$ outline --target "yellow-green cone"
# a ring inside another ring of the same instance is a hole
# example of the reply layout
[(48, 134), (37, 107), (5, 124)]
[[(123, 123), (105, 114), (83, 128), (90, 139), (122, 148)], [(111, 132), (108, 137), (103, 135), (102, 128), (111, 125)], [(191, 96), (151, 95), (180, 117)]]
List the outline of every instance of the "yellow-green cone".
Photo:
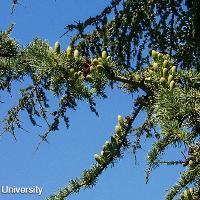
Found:
[(192, 166), (194, 163), (191, 159), (189, 162), (189, 166)]
[(160, 79), (160, 83), (162, 86), (166, 86), (166, 82), (167, 82), (166, 78), (162, 77)]
[(57, 41), (56, 41), (54, 46), (54, 50), (58, 55), (60, 52), (60, 43)]
[(170, 83), (170, 90), (172, 90), (174, 88), (175, 82), (173, 79)]
[(166, 78), (168, 77), (168, 69), (167, 68), (163, 68), (163, 77)]
[(158, 69), (158, 63), (154, 62), (153, 65), (153, 69), (156, 70)]
[(118, 115), (118, 121), (119, 125), (123, 125), (123, 119), (121, 115)]
[(163, 68), (167, 68), (168, 66), (168, 60), (164, 60), (163, 64)]
[(170, 74), (168, 78), (168, 84), (171, 84), (169, 83), (173, 80), (173, 76)]
[(79, 56), (79, 51), (76, 49), (74, 52), (74, 58), (78, 58)]
[(68, 46), (66, 50), (66, 53), (68, 57), (70, 57), (72, 53), (72, 49), (71, 46)]
[(175, 75), (176, 73), (176, 66), (172, 66), (171, 71), (172, 75)]
[(160, 60), (163, 56), (163, 54), (162, 53), (158, 53), (158, 57)]
[(97, 66), (99, 63), (97, 59), (95, 59), (97, 58), (93, 59), (92, 64), (95, 66)]
[(102, 63), (102, 58), (99, 57), (98, 60), (99, 63)]
[(102, 59), (106, 59), (107, 57), (107, 53), (108, 52), (104, 51), (102, 53)]
[(105, 59), (109, 62), (111, 61), (111, 56), (109, 56)]
[(154, 50), (152, 50), (151, 54), (153, 58), (156, 58), (158, 56), (158, 52)]
[(99, 163), (101, 163), (101, 156), (100, 156), (97, 154), (94, 155), (95, 160)]

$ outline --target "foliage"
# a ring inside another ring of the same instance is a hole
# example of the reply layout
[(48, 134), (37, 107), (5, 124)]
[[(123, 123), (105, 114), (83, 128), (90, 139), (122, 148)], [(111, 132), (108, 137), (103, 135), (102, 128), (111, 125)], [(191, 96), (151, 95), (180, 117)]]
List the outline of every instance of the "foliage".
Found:
[[(0, 90), (10, 92), (13, 81), (23, 81), (27, 76), (32, 83), (21, 90), (20, 97), (17, 105), (9, 110), (5, 121), (4, 132), (11, 132), (15, 138), (15, 128), (22, 128), (20, 113), (26, 111), (32, 124), (36, 127), (38, 118), (42, 118), (46, 123), (48, 128), (45, 133), (41, 135), (41, 139), (46, 141), (50, 132), (59, 130), (60, 121), (63, 120), (68, 128), (69, 120), (66, 114), (67, 109), (76, 109), (78, 101), (88, 101), (92, 112), (98, 115), (95, 106), (95, 98), (106, 98), (106, 88), (120, 88), (122, 92), (135, 93), (139, 92), (131, 114), (124, 119), (118, 115), (118, 123), (110, 139), (103, 145), (101, 153), (94, 155), (96, 162), (90, 169), (84, 171), (80, 178), (73, 179), (69, 184), (54, 195), (47, 198), (49, 200), (60, 200), (64, 199), (74, 192), (79, 192), (81, 188), (93, 187), (101, 173), (110, 165), (114, 165), (118, 158), (122, 158), (127, 148), (132, 148), (135, 153), (144, 145), (142, 141), (143, 137), (152, 138), (154, 141), (148, 153), (147, 158), (146, 180), (148, 181), (151, 170), (163, 164), (174, 165), (182, 164), (185, 168), (176, 184), (167, 193), (165, 199), (170, 200), (177, 198), (184, 200), (196, 200), (200, 198), (200, 145), (199, 141), (200, 121), (200, 92), (199, 87), (200, 81), (199, 64), (200, 46), (198, 22), (200, 18), (198, 11), (200, 4), (197, 0), (188, 1), (160, 0), (140, 1), (134, 0), (114, 0), (100, 14), (83, 22), (66, 26), (67, 33), (74, 31), (70, 44), (65, 51), (61, 51), (59, 42), (55, 42), (55, 48), (50, 47), (48, 42), (36, 38), (25, 48), (20, 47), (10, 36), (12, 27), (5, 32), (0, 32)], [(162, 159), (166, 149), (175, 146), (180, 150), (184, 149), (188, 151), (188, 155), (183, 159), (179, 158), (172, 161), (166, 161)], [(49, 114), (49, 94), (53, 94), (58, 100), (58, 108)], [(147, 117), (137, 128), (132, 125), (140, 112), (145, 112)], [(131, 133), (135, 139), (128, 138)]]

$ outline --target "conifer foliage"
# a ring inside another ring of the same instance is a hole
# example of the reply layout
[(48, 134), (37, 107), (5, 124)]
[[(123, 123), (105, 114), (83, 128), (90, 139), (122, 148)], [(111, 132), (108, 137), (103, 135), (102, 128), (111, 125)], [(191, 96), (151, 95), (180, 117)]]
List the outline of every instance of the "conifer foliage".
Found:
[[(89, 188), (95, 185), (102, 172), (122, 158), (127, 149), (132, 149), (136, 153), (144, 144), (142, 137), (150, 138), (154, 141), (147, 155), (146, 181), (148, 182), (151, 171), (162, 164), (175, 165), (182, 165), (184, 168), (177, 183), (167, 191), (165, 199), (196, 200), (200, 200), (200, 142), (199, 138), (200, 132), (200, 41), (198, 36), (200, 32), (198, 24), (200, 20), (200, 4), (198, 0), (183, 1), (179, 0), (123, 0), (112, 0), (108, 6), (96, 17), (91, 17), (84, 21), (66, 26), (66, 33), (73, 35), (70, 45), (62, 51), (59, 42), (55, 42), (55, 46), (51, 48), (47, 41), (36, 38), (24, 49), (10, 35), (13, 29), (13, 25), (6, 31), (0, 33), (0, 92), (11, 92), (12, 85), (17, 81), (22, 81), (28, 77), (30, 84), (20, 89), (20, 95), (17, 105), (9, 109), (4, 124), (4, 132), (9, 132), (16, 138), (15, 130), (18, 128), (23, 129), (20, 117), (20, 112), (26, 112), (32, 124), (36, 127), (38, 118), (44, 120), (48, 128), (41, 136), (42, 141), (46, 141), (51, 132), (58, 130), (62, 119), (69, 127), (69, 120), (65, 112), (69, 109), (76, 109), (78, 101), (88, 101), (92, 112), (98, 115), (95, 105), (95, 99), (101, 97), (106, 98), (106, 88), (119, 88), (121, 92), (138, 93), (130, 114), (125, 117), (117, 116), (117, 123), (115, 129), (110, 138), (102, 147), (102, 151), (94, 155), (94, 164), (77, 178), (73, 179), (69, 184), (55, 194), (47, 198), (47, 200), (64, 200), (71, 194), (79, 192), (81, 188)], [(176, 146), (180, 151), (180, 158), (172, 161), (163, 161), (163, 155), (167, 149)], [(57, 108), (52, 112), (48, 112), (50, 105), (48, 99), (50, 93), (57, 97)], [(146, 119), (137, 127), (133, 127), (133, 123), (141, 112), (146, 113)], [(185, 158), (181, 157), (181, 150), (187, 151)]]

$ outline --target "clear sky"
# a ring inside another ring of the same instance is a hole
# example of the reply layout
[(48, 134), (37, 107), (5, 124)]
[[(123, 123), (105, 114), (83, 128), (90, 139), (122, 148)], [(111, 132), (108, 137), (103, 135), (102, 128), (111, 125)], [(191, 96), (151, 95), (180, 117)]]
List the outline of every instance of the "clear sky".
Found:
[[(55, 192), (67, 184), (69, 180), (78, 176), (85, 169), (91, 166), (94, 162), (93, 154), (100, 152), (105, 140), (109, 139), (117, 122), (117, 114), (124, 116), (130, 114), (133, 101), (132, 96), (115, 91), (108, 91), (108, 99), (104, 100), (97, 100), (97, 108), (101, 117), (96, 117), (89, 109), (87, 103), (79, 103), (76, 111), (68, 111), (71, 126), (68, 130), (63, 127), (59, 131), (49, 136), (49, 144), (42, 143), (38, 152), (34, 152), (40, 139), (37, 134), (40, 129), (36, 129), (31, 126), (25, 115), (22, 116), (24, 123), (31, 133), (27, 133), (20, 131), (17, 132), (17, 140), (16, 142), (10, 134), (3, 135), (0, 139), (0, 186), (12, 186), (21, 187), (36, 186), (43, 187), (43, 192), (41, 196), (33, 195), (17, 195), (0, 194), (0, 200), (40, 200)], [(85, 19), (90, 16), (93, 16), (103, 9), (107, 4), (107, 0), (47, 0), (26, 0), (20, 1), (21, 5), (17, 6), (13, 16), (10, 15), (10, 1), (6, 0), (0, 1), (0, 29), (6, 29), (12, 21), (16, 23), (13, 36), (24, 46), (31, 42), (33, 38), (37, 37), (48, 40), (52, 46), (56, 40), (60, 41), (63, 49), (67, 47), (69, 41), (69, 37), (58, 38), (64, 33), (64, 26), (72, 22)], [(108, 168), (102, 175), (94, 188), (85, 191), (81, 190), (79, 194), (72, 195), (69, 199), (90, 200), (118, 200), (125, 199), (150, 200), (148, 199), (158, 200), (163, 199), (166, 189), (175, 183), (178, 176), (180, 168), (176, 167), (163, 167), (153, 172), (151, 178), (150, 183), (146, 185), (144, 179), (144, 171), (145, 167), (144, 160), (149, 144), (138, 154), (138, 164), (134, 165), (134, 157), (131, 151), (127, 151), (123, 160), (118, 161), (114, 168)], [(17, 83), (12, 90), (13, 98), (2, 93), (0, 94), (1, 98), (9, 100), (6, 104), (0, 104), (1, 108), (1, 112), (0, 116), (4, 116), (8, 107), (16, 103), (17, 89)], [(177, 156), (174, 150), (169, 152), (169, 155)]]

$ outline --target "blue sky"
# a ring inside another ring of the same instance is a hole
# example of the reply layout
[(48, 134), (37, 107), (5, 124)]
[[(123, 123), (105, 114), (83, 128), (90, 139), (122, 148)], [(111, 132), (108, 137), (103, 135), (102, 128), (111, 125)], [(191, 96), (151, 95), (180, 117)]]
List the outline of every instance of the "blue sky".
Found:
[[(117, 122), (117, 114), (124, 116), (130, 114), (133, 101), (131, 96), (115, 90), (113, 91), (108, 91), (108, 99), (104, 100), (97, 100), (97, 108), (100, 113), (100, 117), (96, 117), (89, 109), (87, 103), (80, 102), (76, 111), (68, 111), (71, 126), (68, 130), (62, 127), (60, 131), (52, 134), (49, 138), (49, 144), (43, 143), (40, 147), (39, 151), (35, 152), (39, 139), (36, 133), (39, 129), (32, 128), (26, 116), (22, 116), (25, 125), (31, 133), (26, 133), (21, 131), (17, 131), (17, 141), (14, 140), (11, 135), (7, 134), (3, 135), (0, 139), (0, 158), (1, 162), (0, 169), (0, 186), (3, 185), (22, 187), (23, 186), (39, 186), (44, 188), (41, 197), (34, 195), (14, 195), (0, 194), (0, 200), (40, 200), (53, 193), (67, 184), (69, 180), (78, 176), (85, 169), (91, 166), (94, 162), (93, 155), (100, 152), (105, 140), (109, 139)], [(6, 29), (11, 22), (15, 22), (16, 25), (12, 36), (18, 40), (24, 46), (28, 44), (33, 38), (38, 37), (43, 39), (47, 39), (52, 46), (56, 40), (60, 41), (63, 49), (66, 48), (69, 42), (69, 37), (58, 38), (64, 33), (64, 26), (72, 22), (85, 19), (90, 16), (93, 16), (103, 9), (107, 4), (107, 0), (73, 0), (61, 1), (47, 0), (43, 1), (37, 0), (32, 1), (28, 0), (20, 1), (21, 5), (17, 6), (13, 16), (10, 15), (10, 1), (4, 0), (0, 2), (0, 29)], [(141, 150), (138, 155), (139, 164), (134, 166), (134, 157), (129, 150), (126, 153), (124, 159), (117, 162), (114, 168), (108, 168), (101, 176), (96, 186), (92, 189), (83, 191), (70, 197), (71, 200), (77, 199), (82, 200), (93, 199), (91, 200), (131, 199), (146, 200), (151, 199), (158, 200), (163, 199), (166, 190), (170, 186), (174, 184), (179, 174), (180, 167), (163, 167), (153, 172), (151, 178), (150, 183), (146, 185), (144, 179), (144, 171), (145, 167), (144, 160), (148, 144), (145, 149)], [(17, 90), (18, 86), (15, 85), (12, 92), (13, 98), (6, 94), (0, 94), (2, 98), (7, 100), (6, 104), (1, 105), (1, 116), (4, 116), (8, 107), (16, 103)], [(172, 150), (169, 155), (177, 156), (176, 151)], [(139, 124), (141, 119), (137, 119)]]

